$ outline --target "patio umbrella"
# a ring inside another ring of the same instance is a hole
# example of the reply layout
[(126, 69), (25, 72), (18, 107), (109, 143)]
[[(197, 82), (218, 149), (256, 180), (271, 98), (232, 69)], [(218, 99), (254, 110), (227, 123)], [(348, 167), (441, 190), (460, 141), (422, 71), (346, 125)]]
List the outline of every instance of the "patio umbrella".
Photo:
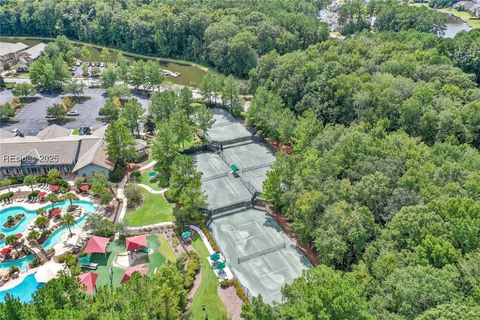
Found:
[(131, 267), (127, 268), (123, 277), (122, 278), (121, 283), (122, 283), (129, 280), (132, 277), (133, 273), (137, 272), (145, 276), (148, 272), (148, 268), (142, 267), (138, 267)]
[(96, 283), (98, 276), (98, 274), (93, 272), (89, 272), (87, 273), (83, 273), (78, 276), (82, 289), (87, 292), (90, 293), (94, 291), (96, 287)]
[(214, 254), (210, 255), (210, 259), (213, 261), (216, 261), (220, 259), (220, 254), (218, 253), (212, 253)]
[(234, 164), (230, 164), (230, 166), (231, 170), (235, 171), (239, 171), (239, 167), (238, 166)]
[(42, 198), (44, 198), (47, 194), (47, 192), (43, 191), (39, 193), (38, 196)]
[(60, 208), (57, 208), (53, 209), (51, 213), (54, 215), (59, 215), (61, 214), (61, 210)]
[(0, 252), (3, 256), (4, 255), (10, 254), (13, 249), (10, 247), (4, 247)]
[(51, 191), (58, 191), (59, 190), (59, 186), (57, 185), (51, 185), (50, 188)]
[(223, 270), (226, 266), (227, 265), (223, 262), (217, 262), (215, 266), (215, 269), (219, 270)]
[(52, 260), (48, 261), (44, 265), (40, 266), (35, 274), (35, 278), (38, 282), (42, 283), (46, 283), (52, 279), (57, 277), (60, 271), (65, 269), (65, 264), (63, 264), (57, 263)]
[(15, 238), (19, 239), (23, 237), (23, 234), (19, 233), (18, 233), (14, 235), (17, 237)]
[(84, 252), (87, 253), (106, 253), (106, 248), (110, 240), (111, 239), (103, 237), (95, 236), (91, 236), (85, 248)]
[(89, 185), (82, 185), (81, 187), (80, 185), (80, 190), (85, 192), (89, 190)]
[(181, 234), (182, 238), (186, 239), (191, 237), (191, 232), (189, 231), (185, 231)]
[(134, 236), (126, 238), (126, 247), (127, 251), (132, 251), (147, 247), (147, 242), (146, 237), (145, 235), (142, 235), (138, 236)]

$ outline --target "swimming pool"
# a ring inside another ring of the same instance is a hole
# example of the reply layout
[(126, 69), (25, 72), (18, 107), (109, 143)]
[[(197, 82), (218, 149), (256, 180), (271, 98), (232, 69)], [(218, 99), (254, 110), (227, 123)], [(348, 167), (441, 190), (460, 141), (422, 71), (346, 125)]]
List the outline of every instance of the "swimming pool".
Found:
[[(0, 232), (5, 234), (5, 237), (12, 234), (20, 233), (25, 231), (26, 227), (30, 222), (36, 218), (36, 212), (34, 211), (28, 210), (24, 208), (19, 206), (7, 208), (0, 211)], [(21, 213), (25, 214), (25, 217), (15, 226), (11, 228), (6, 228), (2, 225), (7, 221), (9, 216), (14, 216)]]
[[(71, 203), (74, 205), (77, 205), (82, 207), (84, 211), (84, 215), (78, 220), (72, 228), (79, 227), (85, 223), (86, 219), (91, 213), (95, 211), (95, 207), (93, 202), (81, 200), (75, 200)], [(0, 269), (10, 268), (12, 266), (18, 266), (21, 271), (26, 270), (30, 261), (31, 261), (35, 258), (32, 254), (21, 259), (5, 262), (0, 262)], [(49, 249), (58, 243), (65, 232), (68, 232), (68, 227), (65, 226), (58, 229), (53, 232), (42, 245), (45, 250)], [(70, 205), (70, 201), (61, 201), (63, 202), (56, 203), (54, 207), (64, 210)], [(44, 209), (51, 208), (51, 204), (44, 207)], [(0, 215), (3, 214), (3, 210), (0, 211)], [(36, 215), (36, 211), (32, 211), (35, 215)], [(24, 208), (20, 207), (14, 207), (17, 208)]]
[(25, 277), (23, 281), (16, 286), (7, 290), (0, 291), (0, 301), (4, 301), (6, 294), (10, 294), (15, 297), (20, 299), (21, 302), (27, 303), (32, 301), (32, 297), (35, 291), (44, 285), (44, 283), (39, 283), (35, 278), (35, 274), (31, 274)]

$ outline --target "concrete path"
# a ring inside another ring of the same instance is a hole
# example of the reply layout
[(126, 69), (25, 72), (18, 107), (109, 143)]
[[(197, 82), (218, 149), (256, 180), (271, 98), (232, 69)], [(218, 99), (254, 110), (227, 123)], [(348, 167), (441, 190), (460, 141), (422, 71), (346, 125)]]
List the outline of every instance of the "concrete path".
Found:
[(160, 190), (155, 190), (150, 187), (150, 186), (142, 184), (136, 184), (140, 187), (148, 191), (149, 193), (154, 194), (163, 194), (169, 189), (167, 188), (163, 188)]
[(144, 230), (157, 228), (167, 226), (173, 226), (174, 224), (174, 222), (169, 221), (167, 222), (163, 222), (154, 224), (146, 225), (135, 227), (126, 227), (126, 230), (129, 231), (142, 231)]

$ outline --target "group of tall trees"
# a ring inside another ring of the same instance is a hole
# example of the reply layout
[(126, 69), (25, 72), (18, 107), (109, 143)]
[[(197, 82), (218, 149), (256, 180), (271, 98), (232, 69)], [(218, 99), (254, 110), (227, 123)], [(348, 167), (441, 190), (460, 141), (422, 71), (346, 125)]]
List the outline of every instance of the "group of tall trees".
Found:
[(419, 7), (414, 7), (405, 2), (401, 2), (397, 0), (374, 0), (366, 2), (359, 0), (348, 0), (339, 7), (339, 22), (342, 26), (341, 31), (342, 34), (352, 34), (359, 31), (372, 29), (378, 31), (399, 31), (413, 29), (418, 31), (431, 33), (441, 35), (445, 31), (446, 14), (438, 13), (423, 6)]
[(282, 53), (305, 48), (328, 37), (328, 29), (316, 17), (319, 8), (324, 1), (295, 0), (219, 2), (215, 0), (201, 1), (190, 0), (186, 1), (161, 0), (151, 1), (130, 1), (122, 2), (106, 0), (58, 1), (53, 2), (8, 0), (0, 4), (0, 30), (7, 35), (42, 36), (54, 37), (61, 34), (73, 39), (99, 44), (137, 53), (185, 59), (211, 64), (224, 73), (245, 77), (250, 69), (255, 66), (258, 57), (274, 49)]
[(82, 292), (78, 281), (74, 276), (62, 275), (58, 278), (50, 281), (34, 294), (33, 302), (28, 304), (22, 303), (17, 298), (7, 297), (4, 303), (0, 303), (0, 318), (12, 320), (37, 319), (63, 320), (68, 319), (142, 319), (175, 320), (180, 319), (185, 310), (187, 303), (187, 293), (183, 286), (183, 273), (173, 264), (163, 264), (152, 277), (145, 277), (135, 274), (128, 281), (117, 288), (111, 288), (107, 286), (99, 287), (95, 296), (88, 295)]
[(283, 290), (284, 300), (270, 307), (258, 299), (244, 309), (245, 319), (313, 319), (326, 318), (349, 319), (475, 319), (479, 317), (480, 264), (480, 112), (478, 80), (478, 55), (468, 53), (477, 50), (480, 32), (463, 33), (448, 41), (423, 32), (405, 31), (397, 33), (358, 34), (342, 41), (330, 40), (303, 51), (280, 55), (274, 52), (264, 56), (251, 74), (250, 84), (255, 93), (253, 102), (247, 113), (247, 120), (268, 137), (291, 145), (289, 153), (277, 153), (277, 160), (264, 183), (264, 196), (289, 222), (301, 241), (315, 250), (322, 265), (306, 272)]

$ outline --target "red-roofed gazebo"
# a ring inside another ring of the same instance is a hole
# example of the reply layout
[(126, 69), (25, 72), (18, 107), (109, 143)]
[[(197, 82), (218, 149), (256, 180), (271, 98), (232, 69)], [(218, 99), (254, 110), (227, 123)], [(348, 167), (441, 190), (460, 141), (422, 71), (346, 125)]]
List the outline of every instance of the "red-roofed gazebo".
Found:
[(50, 188), (50, 190), (54, 192), (59, 190), (59, 186), (57, 185), (51, 185)]
[(96, 283), (98, 276), (98, 274), (93, 272), (87, 272), (89, 273), (84, 273), (79, 275), (78, 278), (79, 279), (81, 288), (86, 292), (89, 293), (93, 292), (96, 288)]
[(127, 268), (121, 282), (122, 283), (129, 280), (132, 277), (133, 273), (137, 272), (144, 276), (148, 273), (148, 268), (135, 266), (137, 267), (131, 267)]
[(110, 240), (111, 239), (103, 237), (95, 236), (91, 236), (86, 246), (84, 251), (87, 253), (106, 253), (106, 248)]
[(134, 236), (126, 238), (126, 247), (127, 251), (133, 251), (147, 247), (147, 240), (145, 235), (140, 235), (138, 236)]

